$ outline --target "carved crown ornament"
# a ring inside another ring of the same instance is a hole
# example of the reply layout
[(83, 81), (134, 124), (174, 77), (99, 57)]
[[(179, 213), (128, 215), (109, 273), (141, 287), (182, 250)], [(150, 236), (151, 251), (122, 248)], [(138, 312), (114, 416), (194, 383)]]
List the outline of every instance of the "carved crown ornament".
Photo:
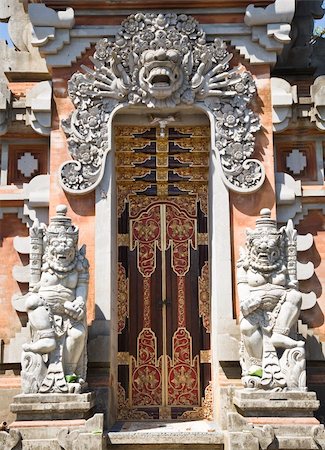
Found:
[(94, 56), (90, 58), (94, 65), (93, 69), (83, 66), (84, 73), (76, 72), (68, 82), (69, 94), (76, 108), (69, 118), (61, 123), (68, 138), (69, 151), (73, 159), (64, 163), (60, 169), (60, 183), (66, 192), (80, 194), (91, 192), (102, 179), (107, 154), (110, 149), (110, 122), (115, 112), (125, 106), (140, 105), (161, 111), (167, 108), (197, 106), (207, 113), (213, 128), (212, 149), (216, 153), (221, 165), (224, 183), (232, 190), (243, 193), (255, 192), (264, 183), (265, 171), (260, 161), (250, 158), (254, 150), (255, 139), (254, 134), (260, 127), (259, 120), (248, 104), (257, 90), (251, 75), (241, 67), (230, 68), (229, 63), (233, 55), (227, 51), (226, 44), (219, 38), (208, 44), (205, 34), (193, 17), (183, 14), (146, 14), (138, 13), (128, 17), (122, 24), (113, 43), (106, 38), (97, 43)]

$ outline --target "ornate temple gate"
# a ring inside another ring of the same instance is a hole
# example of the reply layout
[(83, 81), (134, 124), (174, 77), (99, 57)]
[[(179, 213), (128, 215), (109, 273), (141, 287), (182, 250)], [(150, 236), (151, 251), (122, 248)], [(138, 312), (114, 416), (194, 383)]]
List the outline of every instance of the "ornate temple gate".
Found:
[(115, 127), (116, 148), (118, 211), (118, 259), (119, 409), (120, 419), (132, 419), (149, 418), (170, 419), (201, 418), (209, 416), (211, 403), (210, 394), (210, 320), (207, 209), (209, 142), (209, 127), (181, 127), (165, 129), (138, 127)]

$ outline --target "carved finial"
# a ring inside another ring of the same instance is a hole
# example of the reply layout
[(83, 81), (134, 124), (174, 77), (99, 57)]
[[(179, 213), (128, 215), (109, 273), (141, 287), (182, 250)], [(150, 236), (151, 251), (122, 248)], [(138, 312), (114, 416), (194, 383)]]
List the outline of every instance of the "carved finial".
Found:
[(67, 206), (63, 204), (58, 204), (56, 208), (56, 212), (58, 216), (66, 216), (67, 212)]
[(255, 233), (260, 231), (259, 230), (262, 228), (266, 228), (270, 230), (272, 232), (277, 233), (277, 227), (276, 220), (272, 219), (271, 216), (271, 210), (268, 208), (262, 208), (260, 211), (260, 216), (256, 221), (256, 229)]
[(263, 218), (270, 218), (271, 214), (271, 210), (268, 208), (262, 208), (260, 211), (260, 216)]
[(59, 204), (56, 208), (56, 216), (52, 217), (49, 225), (45, 233), (46, 240), (49, 241), (53, 237), (55, 237), (62, 233), (74, 239), (76, 244), (78, 240), (78, 227), (71, 224), (71, 218), (67, 217), (67, 210), (68, 210), (67, 206), (63, 204)]

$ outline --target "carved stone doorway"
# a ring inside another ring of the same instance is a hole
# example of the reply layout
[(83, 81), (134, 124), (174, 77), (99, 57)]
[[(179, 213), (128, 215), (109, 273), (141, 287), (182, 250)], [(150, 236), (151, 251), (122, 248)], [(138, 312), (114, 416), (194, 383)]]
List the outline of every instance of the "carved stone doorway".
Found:
[(208, 169), (210, 138), (210, 127), (200, 126), (167, 128), (115, 126), (115, 134), (118, 224), (118, 381), (119, 419), (165, 419), (205, 418), (211, 414), (210, 355), (210, 313), (208, 247)]

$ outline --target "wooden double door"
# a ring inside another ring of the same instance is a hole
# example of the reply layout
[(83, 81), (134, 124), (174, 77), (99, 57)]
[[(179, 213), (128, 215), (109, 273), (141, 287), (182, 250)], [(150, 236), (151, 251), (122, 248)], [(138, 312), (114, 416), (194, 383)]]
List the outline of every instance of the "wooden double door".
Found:
[[(164, 140), (164, 147), (154, 128), (140, 133), (131, 133), (127, 140), (123, 135), (117, 141), (118, 206), (119, 213), (118, 240), (119, 250), (118, 273), (119, 389), (119, 407), (121, 418), (145, 418), (176, 419), (206, 415), (203, 398), (210, 379), (209, 352), (210, 313), (209, 294), (208, 241), (206, 200), (207, 190), (200, 186), (195, 193), (195, 178), (190, 190), (190, 181), (182, 175), (179, 164), (187, 158), (176, 157), (185, 149), (200, 152), (197, 147), (202, 148), (201, 160), (194, 160), (202, 163), (208, 151), (202, 143), (195, 148), (191, 134), (173, 130)], [(164, 149), (165, 177), (158, 164), (162, 163), (160, 151)], [(178, 142), (187, 137), (188, 148)], [(130, 162), (131, 170), (124, 164)], [(128, 158), (130, 151), (135, 158)], [(130, 177), (124, 176), (129, 171)]]

